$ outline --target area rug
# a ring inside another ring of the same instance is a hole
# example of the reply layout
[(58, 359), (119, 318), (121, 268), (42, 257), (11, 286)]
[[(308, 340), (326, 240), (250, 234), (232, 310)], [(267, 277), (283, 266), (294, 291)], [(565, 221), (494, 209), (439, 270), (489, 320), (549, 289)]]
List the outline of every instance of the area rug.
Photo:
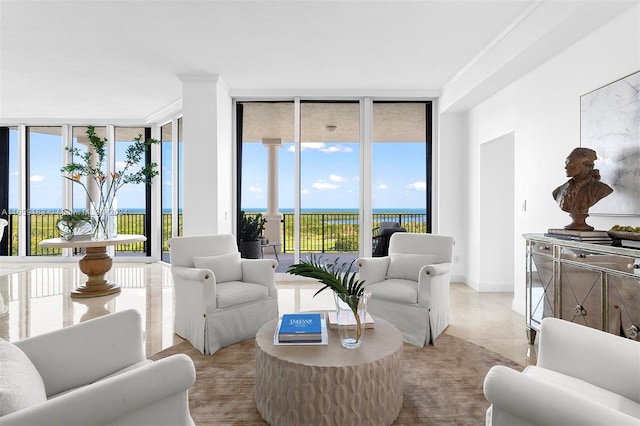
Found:
[[(483, 380), (489, 369), (495, 365), (506, 365), (521, 371), (524, 367), (498, 354), (466, 341), (443, 333), (437, 340), (437, 346), (427, 346), (420, 348), (405, 343), (403, 349), (404, 387), (402, 409), (394, 425), (483, 425), (485, 412), (489, 405), (482, 392)], [(255, 340), (249, 340), (221, 349), (213, 355), (201, 355), (187, 340), (150, 357), (155, 360), (177, 353), (185, 353), (193, 359), (197, 375), (195, 384), (189, 394), (191, 415), (197, 425), (266, 425), (255, 406), (254, 393), (255, 371)]]

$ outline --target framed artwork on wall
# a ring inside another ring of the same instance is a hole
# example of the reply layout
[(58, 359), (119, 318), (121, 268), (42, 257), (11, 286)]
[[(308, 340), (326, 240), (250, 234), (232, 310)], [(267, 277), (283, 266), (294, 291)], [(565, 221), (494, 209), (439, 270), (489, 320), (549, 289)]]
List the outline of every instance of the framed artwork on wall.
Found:
[(601, 180), (613, 188), (614, 192), (600, 201), (589, 209), (589, 215), (640, 215), (640, 70), (586, 94), (580, 97), (581, 116), (580, 114), (581, 146), (595, 150), (598, 157), (594, 167), (600, 170)]

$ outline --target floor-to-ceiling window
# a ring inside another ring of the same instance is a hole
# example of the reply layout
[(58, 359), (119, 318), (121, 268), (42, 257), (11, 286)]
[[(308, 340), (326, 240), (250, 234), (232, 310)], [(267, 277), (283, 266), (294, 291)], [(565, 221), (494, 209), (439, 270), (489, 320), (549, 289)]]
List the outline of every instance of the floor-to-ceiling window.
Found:
[(61, 249), (39, 249), (38, 243), (44, 239), (55, 237), (59, 235), (56, 225), (57, 218), (63, 207), (63, 183), (60, 169), (63, 164), (63, 154), (62, 131), (61, 127), (27, 127), (26, 140), (26, 173), (24, 173), (26, 193), (26, 237), (27, 242), (26, 255), (47, 254), (61, 254)]
[[(41, 240), (61, 235), (55, 224), (64, 209), (92, 211), (86, 188), (64, 177), (61, 168), (72, 160), (67, 148), (76, 150), (81, 157), (88, 150), (87, 126), (28, 126), (22, 125), (14, 127), (0, 127), (0, 161), (3, 171), (8, 177), (0, 179), (0, 216), (8, 220), (10, 224), (0, 245), (0, 255), (59, 255), (65, 252), (59, 249), (42, 248), (38, 244)], [(138, 233), (146, 235), (149, 243), (116, 247), (116, 254), (149, 255), (151, 239), (149, 210), (151, 202), (151, 194), (149, 185), (128, 183), (118, 191), (117, 210), (120, 228), (119, 233)], [(150, 137), (151, 128), (139, 127), (96, 126), (95, 131), (97, 136), (112, 141), (108, 143), (107, 157), (102, 169), (108, 173), (121, 167), (128, 145), (141, 133), (146, 140)], [(140, 167), (150, 161), (151, 150), (144, 154), (144, 160), (135, 167)], [(82, 250), (75, 250), (69, 254), (77, 254)], [(73, 161), (82, 162), (77, 156)]]
[[(428, 118), (431, 114), (429, 102), (373, 102), (372, 182), (371, 180), (374, 235), (380, 236), (381, 224), (394, 225), (409, 232), (430, 232), (431, 217), (427, 214), (430, 197), (428, 191), (431, 186), (430, 159), (430, 133), (427, 129)], [(382, 237), (375, 242), (384, 242)], [(386, 230), (397, 229), (392, 226)]]
[[(341, 257), (343, 261), (355, 258), (363, 246), (367, 252), (373, 244), (370, 240), (381, 222), (396, 222), (408, 232), (431, 232), (431, 102), (374, 101), (367, 99), (344, 101), (240, 102), (237, 109), (238, 127), (238, 154), (239, 210), (267, 211), (270, 167), (278, 166), (278, 204), (282, 217), (282, 249), (285, 254), (296, 253), (295, 259), (310, 252), (323, 253), (326, 258)], [(299, 205), (299, 232), (296, 233), (293, 210)], [(276, 152), (277, 164), (269, 159), (270, 148), (272, 156)], [(279, 271), (287, 269), (281, 257)]]
[(177, 214), (177, 220), (178, 226), (177, 233), (178, 237), (183, 235), (183, 193), (182, 189), (184, 184), (183, 175), (183, 119), (179, 118), (177, 121), (178, 129), (177, 133), (178, 139), (177, 151), (173, 152), (177, 155), (177, 160), (174, 164), (178, 171), (178, 175), (175, 182), (176, 186), (174, 190), (174, 198), (177, 199), (177, 205), (178, 211), (173, 213), (175, 219)]
[[(138, 234), (147, 236), (147, 241), (145, 242), (116, 246), (115, 250), (117, 255), (129, 253), (145, 253), (150, 256), (147, 249), (152, 242), (149, 231), (150, 227), (150, 186), (146, 183), (136, 183), (130, 182), (118, 189), (116, 203), (112, 208), (117, 211), (117, 232), (123, 234)], [(150, 130), (142, 127), (115, 127), (114, 159), (113, 170), (117, 173), (125, 171), (129, 174), (134, 174), (151, 162), (147, 152), (138, 164), (131, 165), (126, 163), (127, 151), (132, 145), (135, 138), (140, 137), (144, 140), (150, 139)]]
[[(238, 108), (238, 143), (239, 172), (237, 178), (240, 190), (238, 198), (240, 202), (239, 210), (251, 215), (262, 214), (267, 221), (263, 233), (271, 245), (265, 249), (274, 257), (274, 251), (292, 253), (295, 247), (293, 214), (296, 200), (295, 193), (295, 185), (294, 102), (252, 102), (240, 104)], [(274, 167), (270, 176), (269, 163)]]
[(18, 170), (18, 131), (16, 127), (0, 127), (0, 181), (5, 183), (0, 185), (0, 218), (8, 221), (8, 225), (0, 242), (0, 256), (18, 254), (18, 195), (19, 191)]
[(300, 254), (304, 256), (309, 253), (323, 253), (324, 258), (329, 261), (339, 257), (344, 259), (346, 253), (356, 254), (359, 250), (360, 220), (359, 213), (360, 197), (360, 102), (326, 102), (306, 101), (300, 105), (300, 234)]
[(162, 251), (162, 260), (169, 262), (169, 249), (167, 243), (168, 239), (172, 237), (172, 213), (173, 199), (172, 195), (173, 169), (173, 144), (172, 139), (173, 123), (170, 122), (161, 127), (161, 161), (160, 165), (161, 197), (161, 229)]

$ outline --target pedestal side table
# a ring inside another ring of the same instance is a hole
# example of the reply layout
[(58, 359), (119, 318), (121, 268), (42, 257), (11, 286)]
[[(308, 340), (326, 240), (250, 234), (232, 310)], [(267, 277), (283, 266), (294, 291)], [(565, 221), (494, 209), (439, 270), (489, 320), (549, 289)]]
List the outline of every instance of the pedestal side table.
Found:
[(375, 318), (375, 328), (366, 330), (362, 347), (358, 349), (346, 349), (341, 346), (336, 330), (329, 330), (329, 345), (298, 345), (292, 346), (274, 345), (274, 334), (278, 319), (266, 323), (256, 334), (256, 382), (255, 393), (257, 409), (265, 420), (272, 425), (299, 425), (303, 424), (324, 425), (390, 425), (398, 416), (403, 403), (402, 334), (395, 326), (379, 318)]
[(105, 274), (111, 269), (113, 260), (108, 254), (106, 250), (107, 246), (112, 246), (146, 241), (146, 237), (142, 235), (126, 234), (122, 234), (112, 238), (103, 240), (90, 239), (92, 240), (65, 240), (62, 238), (52, 238), (41, 241), (39, 245), (43, 247), (56, 248), (86, 248), (86, 254), (79, 262), (79, 269), (88, 276), (87, 282), (71, 292), (71, 297), (83, 298), (104, 296), (114, 294), (120, 292), (120, 285), (115, 283), (108, 282), (105, 278)]

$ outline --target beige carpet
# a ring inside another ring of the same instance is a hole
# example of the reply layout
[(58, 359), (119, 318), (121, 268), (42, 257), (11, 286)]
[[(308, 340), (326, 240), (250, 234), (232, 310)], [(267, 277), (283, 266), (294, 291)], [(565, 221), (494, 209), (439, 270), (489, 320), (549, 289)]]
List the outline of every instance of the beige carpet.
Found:
[[(404, 404), (395, 425), (484, 425), (484, 414), (489, 405), (482, 392), (483, 379), (490, 367), (497, 364), (510, 366), (519, 370), (524, 368), (498, 354), (458, 338), (444, 334), (437, 339), (437, 345), (420, 348), (405, 344), (403, 350), (404, 378)], [(196, 383), (190, 391), (190, 408), (192, 416), (197, 425), (265, 425), (254, 404), (255, 356), (254, 340), (248, 340), (222, 349), (212, 356), (201, 355), (189, 342), (184, 342), (160, 352), (151, 358), (158, 359), (177, 353), (185, 353), (194, 360), (197, 373)]]

